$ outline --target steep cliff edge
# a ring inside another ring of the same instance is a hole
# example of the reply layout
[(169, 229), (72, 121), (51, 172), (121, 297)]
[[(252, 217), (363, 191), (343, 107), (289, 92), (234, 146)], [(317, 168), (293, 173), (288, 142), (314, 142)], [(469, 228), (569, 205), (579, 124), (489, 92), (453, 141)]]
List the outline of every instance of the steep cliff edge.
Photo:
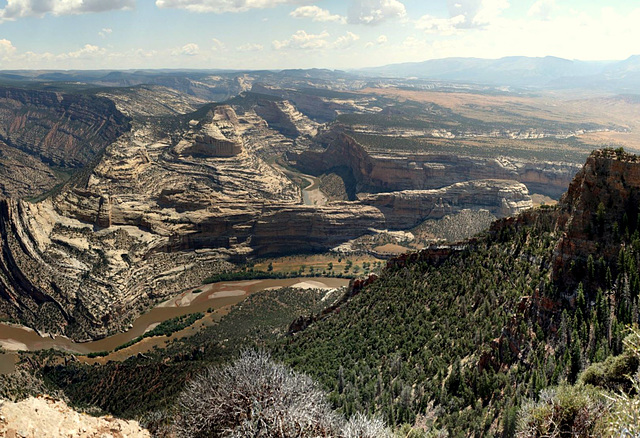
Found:
[[(413, 423), (428, 412), (437, 412), (437, 424), (456, 436), (513, 436), (514, 416), (524, 400), (537, 398), (543, 389), (578, 381), (612, 389), (628, 381), (623, 375), (637, 372), (638, 364), (610, 358), (621, 353), (629, 324), (637, 324), (640, 289), (640, 225), (638, 221), (640, 178), (640, 158), (617, 150), (607, 149), (591, 153), (558, 206), (531, 210), (497, 221), (486, 234), (455, 245), (437, 245), (390, 260), (380, 275), (349, 300), (316, 317), (298, 321), (298, 331), (281, 344), (282, 356), (305, 372), (309, 372), (334, 391), (336, 405), (348, 408), (353, 402), (387, 417), (388, 422)], [(367, 393), (368, 383), (378, 381), (380, 390)], [(346, 369), (358, 369), (358, 375), (347, 376)], [(400, 402), (403, 407), (400, 415), (393, 408)], [(398, 384), (401, 376), (411, 376)]]
[(602, 257), (605, 263), (613, 266), (612, 276), (616, 274), (615, 260), (619, 253), (622, 242), (627, 241), (638, 228), (640, 217), (640, 157), (626, 153), (621, 150), (604, 149), (592, 153), (581, 170), (574, 179), (559, 204), (562, 212), (558, 222), (558, 227), (563, 234), (554, 252), (554, 280), (566, 288), (575, 287), (579, 281), (590, 282), (588, 262), (589, 256)]
[(115, 104), (107, 99), (90, 95), (78, 94), (67, 94), (19, 89), (0, 88), (0, 137), (8, 144), (33, 155), (40, 157), (43, 161), (60, 166), (78, 167), (87, 163), (109, 144), (130, 127), (127, 118), (117, 110)]

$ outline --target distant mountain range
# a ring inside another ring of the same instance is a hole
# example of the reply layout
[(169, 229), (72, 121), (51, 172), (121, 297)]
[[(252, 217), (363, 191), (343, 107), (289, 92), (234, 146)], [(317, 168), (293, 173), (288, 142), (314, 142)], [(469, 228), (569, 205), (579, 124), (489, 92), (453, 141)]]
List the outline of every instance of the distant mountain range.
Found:
[(279, 87), (298, 87), (319, 88), (346, 91), (381, 82), (396, 85), (412, 85), (414, 81), (437, 81), (520, 88), (587, 89), (629, 94), (640, 93), (640, 55), (635, 55), (621, 61), (589, 61), (571, 60), (554, 57), (530, 57), (516, 56), (497, 59), (465, 58), (447, 58), (389, 65), (345, 71), (325, 69), (251, 70), (182, 70), (176, 69), (132, 70), (54, 71), (39, 70), (0, 71), (0, 84), (45, 88), (65, 86), (83, 87), (130, 87), (144, 84), (164, 86), (209, 100), (223, 100), (236, 94), (249, 83), (266, 82)]
[(360, 74), (377, 77), (414, 78), (421, 79), (464, 82), (523, 87), (568, 88), (593, 88), (628, 92), (637, 90), (640, 85), (640, 55), (634, 55), (623, 61), (580, 61), (547, 56), (543, 58), (514, 56), (497, 59), (463, 58), (447, 58), (407, 63), (394, 64), (357, 70)]

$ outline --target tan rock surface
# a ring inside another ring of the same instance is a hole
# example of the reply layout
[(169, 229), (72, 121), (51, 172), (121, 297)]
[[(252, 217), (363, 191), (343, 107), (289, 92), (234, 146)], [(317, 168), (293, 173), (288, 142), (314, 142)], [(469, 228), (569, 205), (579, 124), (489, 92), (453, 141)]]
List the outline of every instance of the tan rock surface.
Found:
[(149, 432), (141, 427), (137, 422), (118, 419), (111, 417), (95, 417), (78, 412), (67, 406), (65, 402), (45, 396), (40, 396), (36, 398), (32, 397), (16, 403), (5, 401), (0, 401), (0, 436), (8, 438), (125, 438), (147, 438), (151, 436)]
[(389, 193), (379, 193), (362, 196), (361, 203), (379, 208), (385, 216), (387, 227), (391, 229), (403, 229), (410, 228), (427, 219), (439, 219), (449, 214), (454, 214), (464, 209), (488, 210), (497, 217), (513, 216), (533, 206), (531, 198), (525, 185), (516, 181), (502, 180), (475, 180), (455, 184), (438, 189), (428, 190), (408, 190)]

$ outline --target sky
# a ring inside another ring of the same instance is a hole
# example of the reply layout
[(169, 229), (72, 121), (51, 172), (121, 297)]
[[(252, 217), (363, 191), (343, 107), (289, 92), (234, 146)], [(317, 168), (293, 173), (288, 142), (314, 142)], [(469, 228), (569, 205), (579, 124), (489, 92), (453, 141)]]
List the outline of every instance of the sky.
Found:
[(450, 57), (500, 58), (506, 56), (549, 56), (585, 60), (619, 60), (640, 53), (640, 1), (633, 0), (171, 0), (0, 0), (0, 69), (134, 69), (147, 68), (258, 69), (313, 68), (348, 69)]

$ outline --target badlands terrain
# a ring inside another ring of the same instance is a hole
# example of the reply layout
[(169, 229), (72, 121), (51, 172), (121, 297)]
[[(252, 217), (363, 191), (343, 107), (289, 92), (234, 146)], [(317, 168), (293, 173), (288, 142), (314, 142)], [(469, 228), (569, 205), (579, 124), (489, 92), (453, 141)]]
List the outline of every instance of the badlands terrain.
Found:
[[(515, 215), (539, 202), (553, 203), (565, 189), (592, 149), (614, 140), (636, 148), (637, 120), (638, 101), (624, 96), (523, 90), (507, 91), (495, 88), (368, 78), (336, 72), (310, 70), (277, 72), (154, 74), (29, 75), (9, 81), (0, 89), (1, 252), (0, 257), (0, 316), (43, 332), (79, 340), (96, 339), (127, 328), (136, 315), (180, 291), (199, 286), (205, 278), (259, 258), (305, 253), (369, 251), (380, 256), (381, 248), (418, 248), (453, 235), (459, 239), (475, 233), (476, 212), (490, 219)], [(453, 224), (464, 231), (451, 234), (433, 224)]]

